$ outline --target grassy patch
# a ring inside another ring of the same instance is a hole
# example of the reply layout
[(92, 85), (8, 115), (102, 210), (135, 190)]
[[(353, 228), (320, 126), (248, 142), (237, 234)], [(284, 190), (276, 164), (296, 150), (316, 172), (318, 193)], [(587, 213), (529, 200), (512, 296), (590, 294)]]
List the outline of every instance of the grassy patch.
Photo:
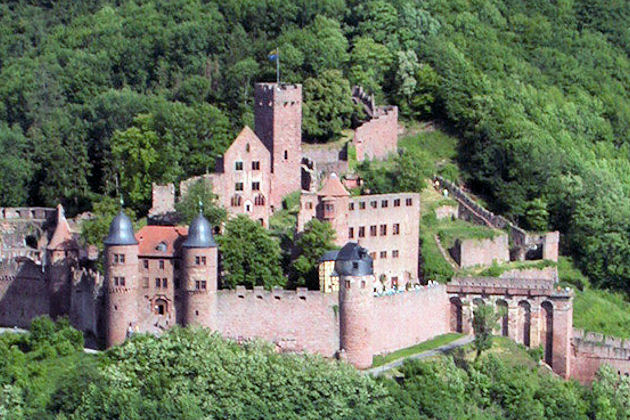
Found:
[(558, 260), (558, 270), (559, 280), (564, 283), (570, 284), (580, 290), (586, 289), (590, 287), (590, 283), (588, 278), (575, 266), (571, 257), (560, 256)]
[(575, 296), (573, 304), (573, 326), (587, 331), (600, 333), (626, 339), (630, 338), (630, 303), (623, 294), (602, 290), (586, 289), (582, 291), (575, 290)]
[(439, 347), (450, 343), (463, 336), (462, 334), (454, 333), (448, 333), (436, 337), (432, 339), (407, 348), (401, 349), (385, 355), (378, 355), (373, 357), (373, 367), (377, 367), (399, 359), (415, 355), (426, 351), (435, 349)]
[(448, 283), (454, 274), (454, 270), (447, 260), (445, 260), (440, 251), (431, 230), (425, 230), (421, 228), (420, 236), (421, 240), (421, 251), (423, 262), (424, 280), (433, 280), (442, 283)]
[(474, 224), (458, 219), (451, 221), (446, 221), (446, 223), (441, 223), (441, 226), (438, 230), (438, 235), (442, 244), (446, 248), (450, 248), (455, 244), (455, 240), (476, 239), (480, 240), (485, 239), (493, 239), (499, 235), (505, 233), (503, 231), (484, 226)]
[(480, 276), (495, 277), (501, 276), (504, 272), (512, 270), (518, 270), (539, 269), (541, 270), (548, 267), (553, 267), (557, 265), (555, 262), (547, 260), (535, 260), (533, 261), (514, 261), (503, 264), (497, 264), (496, 262), (491, 266), (484, 269), (478, 273)]

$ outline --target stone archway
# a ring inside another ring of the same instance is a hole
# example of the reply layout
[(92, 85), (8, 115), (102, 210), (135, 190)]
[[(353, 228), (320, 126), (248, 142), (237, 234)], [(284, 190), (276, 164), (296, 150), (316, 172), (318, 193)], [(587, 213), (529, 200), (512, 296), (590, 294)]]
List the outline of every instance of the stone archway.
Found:
[(518, 338), (526, 347), (530, 347), (531, 327), (531, 305), (526, 301), (524, 300), (519, 302), (518, 306), (519, 308), (519, 325), (521, 326), (521, 330)]
[(544, 351), (544, 360), (549, 366), (553, 367), (553, 321), (553, 306), (550, 301), (546, 301), (541, 304), (542, 312), (542, 322), (543, 320), (542, 329), (543, 333), (542, 336)]
[(500, 316), (500, 328), (502, 336), (507, 337), (509, 333), (508, 314), (508, 305), (506, 301), (502, 299), (498, 299), (496, 302), (496, 308)]
[(451, 331), (459, 333), (463, 333), (463, 315), (462, 304), (461, 300), (457, 297), (450, 297), (450, 327)]

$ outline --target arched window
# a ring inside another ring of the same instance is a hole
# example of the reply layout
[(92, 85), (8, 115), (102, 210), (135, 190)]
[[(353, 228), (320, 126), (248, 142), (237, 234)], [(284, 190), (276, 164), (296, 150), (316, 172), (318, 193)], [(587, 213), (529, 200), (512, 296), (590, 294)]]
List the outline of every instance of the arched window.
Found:
[(522, 327), (522, 342), (526, 347), (530, 347), (531, 322), (531, 305), (526, 301), (522, 301), (518, 303), (519, 309), (519, 317)]
[(462, 304), (461, 300), (457, 297), (450, 297), (450, 325), (451, 331), (459, 333), (463, 333), (463, 317)]
[(231, 205), (232, 207), (236, 207), (241, 206), (242, 202), (242, 198), (238, 195), (234, 195), (231, 199)]
[(261, 206), (265, 205), (265, 197), (261, 194), (260, 194), (255, 197), (255, 205), (257, 206)]

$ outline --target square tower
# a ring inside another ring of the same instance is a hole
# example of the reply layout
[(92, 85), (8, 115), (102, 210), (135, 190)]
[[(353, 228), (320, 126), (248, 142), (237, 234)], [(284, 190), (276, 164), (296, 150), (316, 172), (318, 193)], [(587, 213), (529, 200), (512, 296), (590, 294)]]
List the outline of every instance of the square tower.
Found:
[(302, 157), (301, 140), (302, 106), (302, 86), (298, 84), (257, 83), (255, 87), (255, 133), (271, 153), (271, 190), (270, 203), (273, 208), (280, 208), (284, 196), (291, 192), (301, 190), (301, 161)]

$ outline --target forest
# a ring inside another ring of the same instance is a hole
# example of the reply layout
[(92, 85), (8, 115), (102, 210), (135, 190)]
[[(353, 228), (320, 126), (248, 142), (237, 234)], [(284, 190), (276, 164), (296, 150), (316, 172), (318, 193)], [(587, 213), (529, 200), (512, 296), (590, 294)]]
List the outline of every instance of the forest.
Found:
[(151, 182), (171, 182), (209, 171), (242, 125), (253, 125), (252, 100), (253, 82), (275, 80), (275, 66), (266, 59), (271, 49), (280, 48), (281, 80), (304, 84), (304, 140), (321, 143), (334, 139), (351, 124), (355, 110), (349, 98), (350, 86), (359, 84), (376, 95), (377, 101), (396, 104), (407, 120), (439, 120), (459, 138), (460, 179), (485, 198), (492, 208), (531, 230), (559, 229), (564, 235), (563, 252), (570, 255), (596, 286), (630, 290), (630, 163), (628, 137), (630, 130), (630, 11), (622, 1), (426, 0), (363, 1), (353, 0), (234, 0), (216, 1), (172, 0), (120, 1), (23, 0), (2, 2), (0, 11), (0, 206), (64, 204), (70, 215), (100, 206), (121, 193), (135, 212), (143, 215), (149, 205)]
[(78, 420), (111, 418), (124, 419), (367, 419), (571, 419), (627, 419), (630, 402), (630, 380), (607, 367), (601, 369), (592, 387), (585, 387), (574, 381), (565, 381), (537, 366), (536, 357), (507, 339), (496, 343), (496, 352), (489, 351), (478, 360), (467, 358), (463, 353), (436, 357), (429, 360), (405, 362), (394, 377), (385, 375), (377, 377), (361, 373), (346, 363), (327, 360), (319, 356), (276, 353), (271, 345), (255, 341), (239, 344), (203, 330), (177, 327), (160, 336), (136, 335), (122, 345), (99, 354), (84, 354), (82, 334), (71, 328), (65, 320), (54, 322), (45, 317), (34, 320), (29, 333), (0, 335), (0, 418), (13, 420), (30, 419)]

